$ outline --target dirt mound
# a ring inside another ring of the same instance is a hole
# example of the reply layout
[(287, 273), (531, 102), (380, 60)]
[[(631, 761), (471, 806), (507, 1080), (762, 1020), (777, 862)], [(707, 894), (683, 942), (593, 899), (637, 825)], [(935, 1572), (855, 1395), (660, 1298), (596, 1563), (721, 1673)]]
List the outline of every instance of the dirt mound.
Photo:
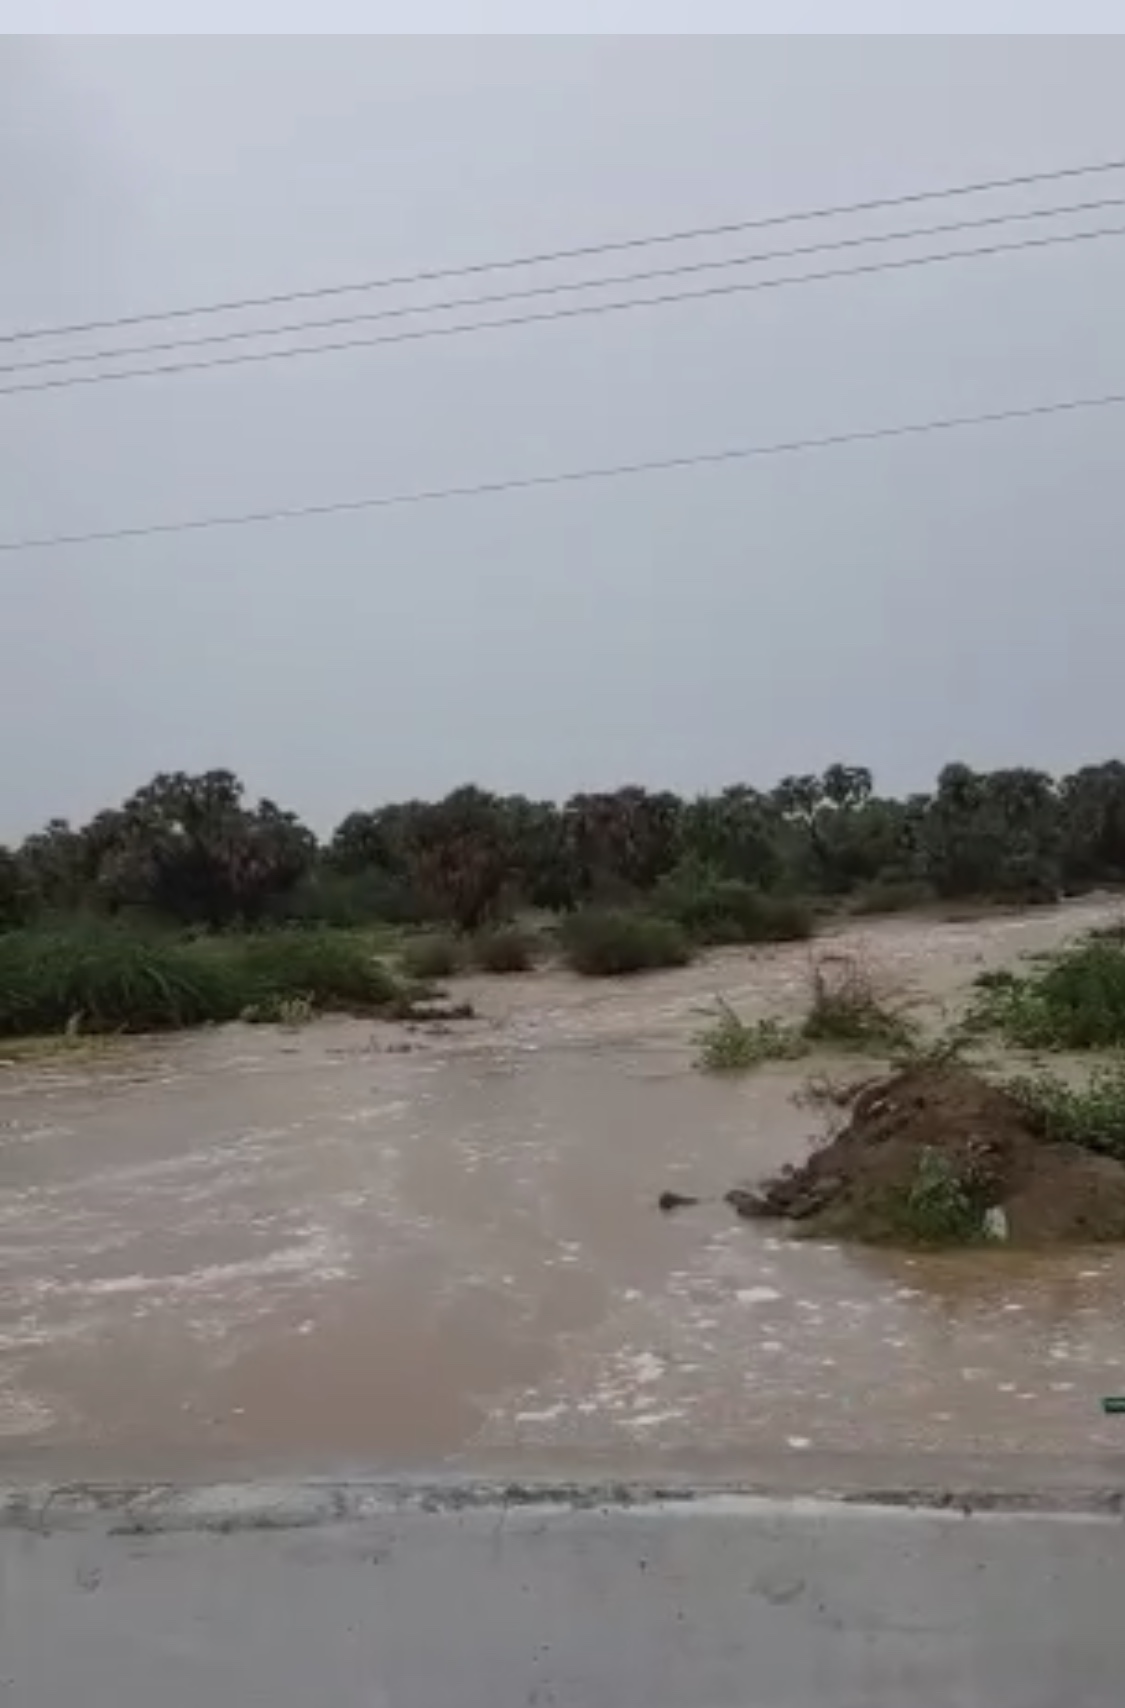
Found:
[(727, 1199), (741, 1215), (783, 1217), (800, 1223), (811, 1232), (882, 1242), (970, 1239), (992, 1233), (1024, 1243), (1125, 1240), (1125, 1164), (1070, 1145), (1046, 1143), (1036, 1135), (1023, 1108), (1009, 1095), (961, 1067), (916, 1068), (863, 1087), (856, 1095), (847, 1127), (805, 1162), (755, 1189), (732, 1191)]

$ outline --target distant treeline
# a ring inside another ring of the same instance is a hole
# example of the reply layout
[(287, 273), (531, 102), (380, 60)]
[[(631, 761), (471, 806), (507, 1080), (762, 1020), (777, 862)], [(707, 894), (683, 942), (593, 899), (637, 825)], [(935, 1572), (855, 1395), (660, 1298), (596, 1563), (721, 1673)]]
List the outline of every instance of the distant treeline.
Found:
[(179, 925), (211, 928), (300, 922), (353, 926), (376, 920), (402, 924), (442, 922), (468, 932), (527, 907), (565, 913), (592, 905), (643, 906), (675, 915), (705, 936), (709, 914), (749, 907), (754, 898), (827, 898), (875, 908), (907, 905), (931, 897), (1033, 901), (1125, 880), (1125, 764), (1113, 761), (1083, 768), (1059, 780), (1031, 768), (978, 772), (963, 764), (946, 765), (931, 792), (895, 799), (876, 793), (869, 770), (836, 763), (819, 776), (790, 776), (765, 792), (743, 784), (693, 798), (637, 787), (574, 796), (562, 805), (463, 786), (437, 802), (411, 801), (351, 812), (323, 844), (296, 816), (266, 799), (250, 805), (239, 780), (229, 772), (160, 775), (125, 802), (78, 828), (58, 819), (13, 849), (0, 849), (0, 929), (63, 914), (141, 914)]

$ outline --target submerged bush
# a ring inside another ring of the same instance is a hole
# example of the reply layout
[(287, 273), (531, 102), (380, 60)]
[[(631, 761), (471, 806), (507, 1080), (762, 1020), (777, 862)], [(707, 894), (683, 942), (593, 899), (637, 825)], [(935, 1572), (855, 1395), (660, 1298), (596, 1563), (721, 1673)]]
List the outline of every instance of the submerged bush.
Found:
[(703, 1071), (722, 1073), (747, 1071), (768, 1061), (798, 1059), (807, 1052), (808, 1045), (799, 1031), (774, 1018), (763, 1018), (751, 1023), (743, 1020), (728, 1002), (720, 998), (716, 1005), (716, 1018), (697, 1038), (698, 1055), (697, 1064)]
[(849, 956), (826, 956), (812, 969), (812, 1000), (802, 1028), (803, 1035), (808, 1041), (846, 1049), (859, 1049), (890, 1053), (907, 1047), (914, 1033), (906, 1021), (886, 1008), (877, 997), (872, 978), (862, 963)]
[(501, 926), (479, 932), (473, 940), (471, 950), (473, 961), (482, 971), (498, 974), (504, 974), (528, 971), (534, 964), (535, 940), (532, 935), (516, 926)]
[(574, 971), (589, 976), (611, 976), (685, 965), (691, 960), (691, 949), (688, 939), (674, 920), (627, 910), (587, 910), (575, 914), (565, 921), (560, 933), (564, 956)]

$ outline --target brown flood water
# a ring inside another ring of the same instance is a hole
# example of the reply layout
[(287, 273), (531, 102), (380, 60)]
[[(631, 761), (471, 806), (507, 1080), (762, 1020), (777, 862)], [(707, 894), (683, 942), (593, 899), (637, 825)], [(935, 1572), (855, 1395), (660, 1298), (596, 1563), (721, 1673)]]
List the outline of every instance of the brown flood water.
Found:
[[(616, 1470), (721, 1463), (730, 1474), (762, 1450), (1075, 1454), (1121, 1447), (1125, 1426), (1100, 1417), (1099, 1396), (1125, 1389), (1125, 1251), (899, 1255), (791, 1241), (772, 1227), (739, 1222), (719, 1200), (727, 1186), (801, 1155), (819, 1120), (791, 1102), (809, 1064), (721, 1082), (691, 1070), (691, 1041), (705, 1004), (722, 991), (748, 1015), (794, 1008), (806, 987), (808, 951), (795, 948), (718, 954), (703, 965), (635, 982), (592, 985), (553, 971), (472, 985), (481, 1019), (451, 1033), (415, 1033), (401, 1054), (402, 1032), (346, 1021), (293, 1030), (247, 1028), (126, 1047), (95, 1066), (0, 1070), (0, 1469), (42, 1452), (74, 1468), (204, 1467), (231, 1457), (293, 1468), (610, 1465)], [(959, 925), (893, 920), (850, 935), (889, 988), (940, 1009), (980, 970), (1056, 942), (1110, 910), (1086, 903), (1063, 911)], [(653, 1208), (663, 1186), (707, 1194), (710, 1202), (667, 1218)]]

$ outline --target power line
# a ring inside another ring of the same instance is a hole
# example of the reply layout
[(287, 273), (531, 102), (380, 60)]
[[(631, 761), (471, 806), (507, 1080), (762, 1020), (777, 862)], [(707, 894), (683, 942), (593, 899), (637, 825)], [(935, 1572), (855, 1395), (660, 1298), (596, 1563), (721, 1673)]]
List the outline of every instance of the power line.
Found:
[(545, 310), (488, 320), (459, 322), (447, 326), (423, 327), (369, 337), (357, 337), (276, 350), (256, 351), (160, 364), (130, 370), (68, 375), (0, 387), (0, 397), (92, 386), (323, 355), (349, 351), (497, 331), (513, 327), (567, 321), (798, 286), (844, 278), (860, 277), (1036, 250), (1125, 235), (1125, 224), (1019, 241), (862, 264), (858, 267), (825, 269), (776, 279), (741, 281), (697, 290)]
[(538, 252), (474, 263), (268, 294), (145, 311), (108, 318), (18, 329), (0, 336), (0, 344), (85, 334), (206, 315), (224, 314), (334, 296), (394, 288), (562, 262), (627, 251), (732, 235), (737, 233), (837, 217), (847, 217), (928, 202), (1109, 173), (1125, 169), (1125, 157), (1067, 167), (941, 186), (897, 195), (820, 206), (778, 214)]
[(1067, 399), (1040, 404), (719, 450), (438, 488), (432, 488), (255, 512), (205, 516), (78, 533), (0, 540), (0, 553), (28, 552), (210, 530), (271, 524), (383, 509), (400, 508), (568, 486), (748, 461), (1025, 421), (1078, 412), (1125, 406), (1125, 392)]
[(1044, 208), (1023, 210), (965, 220), (933, 223), (894, 231), (761, 251), (726, 258), (681, 263), (677, 265), (529, 287), (504, 292), (455, 297), (431, 303), (417, 303), (324, 318), (232, 330), (121, 347), (54, 355), (21, 362), (0, 364), (0, 374), (20, 374), (83, 363), (119, 360), (168, 352), (292, 335), (297, 333), (535, 299), (588, 290), (719, 271), (816, 254), (881, 245), (1125, 206), (1125, 195)]

